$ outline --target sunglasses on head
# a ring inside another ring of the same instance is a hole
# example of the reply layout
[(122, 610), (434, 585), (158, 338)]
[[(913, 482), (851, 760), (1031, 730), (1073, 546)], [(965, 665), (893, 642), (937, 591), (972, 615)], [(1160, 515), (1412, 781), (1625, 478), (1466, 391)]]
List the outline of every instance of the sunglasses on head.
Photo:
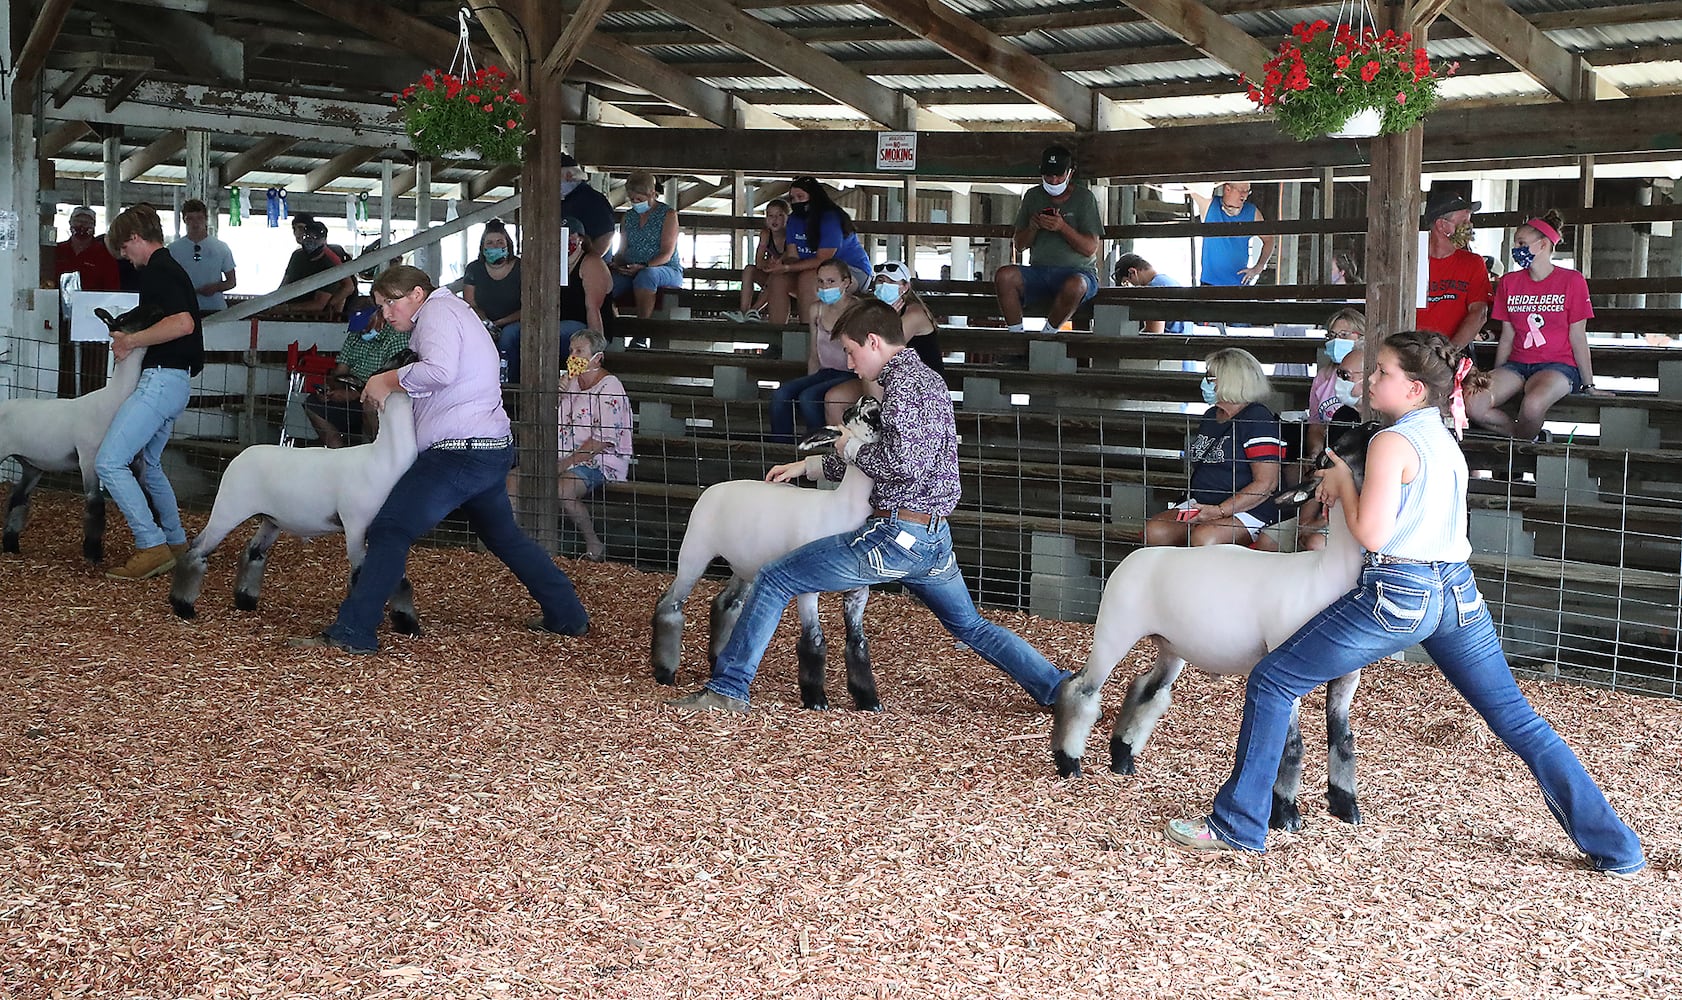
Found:
[(202, 261), (202, 245), (195, 243), (193, 247), (193, 260), (196, 262)]

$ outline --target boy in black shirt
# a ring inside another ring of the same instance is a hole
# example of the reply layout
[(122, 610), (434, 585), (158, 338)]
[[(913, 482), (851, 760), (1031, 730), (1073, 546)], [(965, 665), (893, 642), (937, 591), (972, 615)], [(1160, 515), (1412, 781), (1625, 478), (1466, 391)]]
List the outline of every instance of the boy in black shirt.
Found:
[[(119, 362), (137, 349), (146, 349), (139, 383), (115, 414), (95, 460), (98, 477), (127, 520), (134, 537), (136, 553), (125, 565), (107, 572), (110, 578), (141, 581), (168, 571), (187, 544), (174, 493), (159, 461), (176, 419), (185, 409), (190, 395), (190, 379), (202, 369), (203, 341), (196, 291), (188, 274), (165, 250), (159, 216), (149, 205), (139, 205), (118, 215), (106, 237), (111, 251), (138, 268), (140, 305), (159, 307), (165, 317), (144, 331), (112, 334), (112, 351)], [(143, 461), (138, 480), (130, 467), (137, 456)]]

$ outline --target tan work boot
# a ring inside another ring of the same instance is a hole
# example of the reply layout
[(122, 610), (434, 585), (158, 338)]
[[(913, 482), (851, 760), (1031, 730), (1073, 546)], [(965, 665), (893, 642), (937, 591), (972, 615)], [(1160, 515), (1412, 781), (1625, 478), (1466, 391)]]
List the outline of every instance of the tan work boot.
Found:
[(107, 577), (114, 579), (135, 581), (148, 579), (171, 570), (175, 563), (175, 555), (168, 544), (161, 544), (136, 551), (127, 564), (107, 572)]
[(182, 543), (167, 543), (174, 557), (178, 559), (182, 556), (186, 554), (190, 547), (190, 542), (185, 541)]
[(678, 699), (668, 700), (665, 704), (669, 707), (686, 712), (701, 712), (712, 711), (739, 714), (747, 714), (749, 707), (746, 701), (723, 695), (708, 689), (704, 688), (696, 692)]

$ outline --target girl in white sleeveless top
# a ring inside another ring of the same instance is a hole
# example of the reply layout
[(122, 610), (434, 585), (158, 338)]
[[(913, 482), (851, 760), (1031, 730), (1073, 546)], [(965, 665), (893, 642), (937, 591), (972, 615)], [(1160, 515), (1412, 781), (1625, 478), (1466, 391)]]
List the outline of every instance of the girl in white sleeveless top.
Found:
[(1410, 331), (1391, 336), (1380, 346), (1367, 394), (1375, 414), (1392, 422), (1368, 445), (1364, 486), (1357, 491), (1347, 466), (1337, 458), (1321, 480), (1319, 499), (1340, 509), (1352, 535), (1370, 552), (1359, 583), (1262, 660), (1249, 676), (1234, 768), (1207, 817), (1171, 821), (1165, 833), (1171, 842), (1195, 850), (1265, 850), (1273, 790), (1295, 700), (1321, 684), (1421, 642), (1446, 677), (1505, 744), (1523, 760), (1540, 784), (1545, 804), (1596, 871), (1628, 875), (1646, 866), (1637, 835), (1618, 817), (1570, 749), (1519, 692), (1468, 564), (1466, 463), (1442, 416), (1448, 409), (1464, 427), (1463, 392), (1478, 392), (1487, 376), (1472, 371), (1442, 335)]

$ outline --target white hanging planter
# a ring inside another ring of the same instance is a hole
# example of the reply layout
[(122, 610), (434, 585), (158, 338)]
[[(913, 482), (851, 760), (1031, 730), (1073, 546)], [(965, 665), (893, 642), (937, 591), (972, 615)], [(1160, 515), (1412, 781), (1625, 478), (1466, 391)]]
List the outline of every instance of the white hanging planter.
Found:
[(483, 155), (479, 149), (474, 147), (444, 151), (439, 154), (442, 159), (475, 161), (483, 159)]
[(1376, 108), (1369, 107), (1353, 113), (1339, 129), (1327, 133), (1330, 138), (1370, 138), (1379, 134), (1382, 127), (1382, 113)]

